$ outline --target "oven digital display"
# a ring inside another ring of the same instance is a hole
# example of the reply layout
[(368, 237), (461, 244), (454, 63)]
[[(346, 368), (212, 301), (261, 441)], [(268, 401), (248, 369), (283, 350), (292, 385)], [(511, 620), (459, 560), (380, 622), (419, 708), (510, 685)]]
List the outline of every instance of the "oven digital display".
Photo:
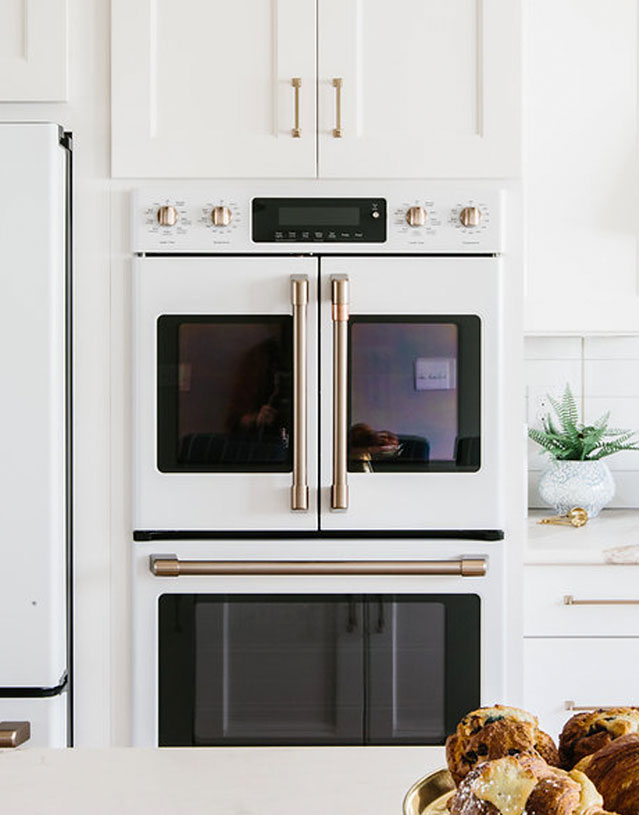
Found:
[(304, 226), (360, 226), (360, 207), (321, 207), (317, 206), (299, 207), (291, 207), (287, 206), (278, 208), (278, 224), (283, 227)]

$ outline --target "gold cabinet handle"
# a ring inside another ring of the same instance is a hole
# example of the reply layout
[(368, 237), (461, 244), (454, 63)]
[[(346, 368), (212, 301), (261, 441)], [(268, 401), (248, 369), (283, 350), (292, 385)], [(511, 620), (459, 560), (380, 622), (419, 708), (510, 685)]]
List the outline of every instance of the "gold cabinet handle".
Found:
[(26, 721), (20, 721), (16, 722), (8, 721), (4, 721), (0, 723), (0, 748), (15, 748), (27, 741), (31, 735), (31, 731), (30, 722)]
[(563, 602), (564, 606), (581, 606), (586, 605), (590, 606), (613, 605), (620, 605), (624, 606), (631, 605), (639, 605), (639, 599), (577, 599), (572, 595), (564, 595)]
[(150, 570), (153, 575), (160, 577), (201, 576), (284, 576), (317, 575), (329, 576), (340, 575), (408, 575), (482, 577), (487, 574), (487, 561), (483, 558), (462, 558), (450, 560), (404, 561), (229, 561), (181, 560), (174, 555), (150, 556)]
[(336, 126), (332, 132), (334, 138), (340, 138), (343, 136), (343, 132), (341, 120), (342, 120), (341, 101), (341, 93), (343, 85), (343, 78), (333, 78), (332, 83), (333, 86), (336, 90)]
[(599, 705), (581, 706), (577, 706), (574, 701), (570, 700), (566, 700), (564, 703), (564, 709), (568, 711), (581, 712), (585, 711), (600, 710), (610, 710), (616, 707), (623, 707), (628, 705), (613, 705), (603, 706)]
[(331, 491), (331, 508), (335, 510), (344, 510), (348, 508), (347, 454), (348, 429), (347, 424), (348, 415), (347, 410), (347, 375), (349, 300), (349, 281), (347, 275), (335, 275), (331, 280), (332, 315), (333, 327), (333, 481)]
[(293, 276), (291, 280), (292, 284), (293, 324), (293, 383), (294, 393), (293, 416), (293, 463), (292, 510), (308, 511), (309, 497), (307, 470), (307, 315), (309, 282), (307, 276)]
[(295, 77), (290, 81), (294, 89), (294, 105), (295, 109), (294, 118), (294, 126), (292, 130), (292, 138), (301, 138), (299, 107), (299, 101), (301, 82), (301, 77)]

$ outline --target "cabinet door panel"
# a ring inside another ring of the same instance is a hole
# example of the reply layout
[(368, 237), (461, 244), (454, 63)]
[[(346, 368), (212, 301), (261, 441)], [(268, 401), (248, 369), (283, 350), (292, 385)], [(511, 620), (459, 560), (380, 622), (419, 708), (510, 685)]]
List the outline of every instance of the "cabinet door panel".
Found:
[(0, 5), (2, 13), (2, 23), (0, 27), (0, 102), (30, 102), (63, 101), (67, 100), (67, 0), (4, 0)]
[[(520, 171), (519, 5), (511, 0), (399, 0), (390, 7), (382, 0), (319, 0), (319, 37), (320, 175), (329, 177), (488, 176), (518, 175)], [(332, 84), (333, 78), (342, 78), (342, 138), (334, 137), (337, 89)]]
[[(131, 5), (127, 0), (112, 0), (113, 78), (113, 131), (112, 160), (114, 176), (163, 177), (275, 177), (315, 175), (315, 0), (248, 0), (239, 4), (216, 0), (186, 0), (180, 3), (156, 0)], [(295, 110), (292, 77), (300, 77), (300, 138), (292, 138)]]

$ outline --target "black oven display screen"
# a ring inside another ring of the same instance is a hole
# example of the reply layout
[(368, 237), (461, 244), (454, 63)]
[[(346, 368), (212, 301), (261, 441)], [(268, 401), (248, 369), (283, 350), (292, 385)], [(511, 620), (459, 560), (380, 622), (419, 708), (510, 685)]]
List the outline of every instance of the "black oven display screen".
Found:
[(360, 209), (356, 207), (306, 207), (302, 208), (288, 207), (279, 207), (279, 225), (283, 227), (306, 226), (310, 225), (319, 226), (360, 226)]
[(162, 316), (158, 321), (158, 466), (162, 472), (182, 471), (227, 472), (290, 471), (292, 467), (292, 318), (288, 316), (219, 316)]

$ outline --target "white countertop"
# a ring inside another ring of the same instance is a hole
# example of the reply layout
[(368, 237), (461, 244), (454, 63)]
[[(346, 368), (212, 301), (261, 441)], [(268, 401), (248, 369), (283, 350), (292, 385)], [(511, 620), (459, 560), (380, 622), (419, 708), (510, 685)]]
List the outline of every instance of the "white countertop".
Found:
[(606, 509), (601, 512), (598, 517), (589, 520), (584, 527), (576, 528), (570, 526), (540, 525), (538, 521), (553, 514), (551, 509), (547, 511), (539, 510), (531, 510), (529, 514), (527, 542), (525, 552), (525, 563), (530, 564), (563, 565), (599, 565), (603, 564), (616, 565), (639, 565), (639, 510)]
[(59, 750), (16, 749), (0, 751), (0, 794), (3, 812), (36, 815), (214, 815), (401, 815), (403, 796), (417, 779), (446, 765), (443, 747), (341, 747), (273, 748), (189, 748), (84, 750)]

